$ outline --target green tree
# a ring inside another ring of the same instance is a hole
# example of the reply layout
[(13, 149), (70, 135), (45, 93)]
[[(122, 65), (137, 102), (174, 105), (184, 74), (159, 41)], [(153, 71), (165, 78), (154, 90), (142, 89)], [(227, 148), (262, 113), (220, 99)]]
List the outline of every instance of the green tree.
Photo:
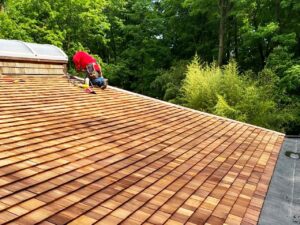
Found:
[(41, 43), (48, 43), (63, 47), (66, 52), (71, 55), (80, 46), (89, 49), (95, 53), (100, 51), (103, 45), (107, 44), (106, 32), (109, 28), (109, 24), (105, 15), (102, 13), (107, 3), (107, 0), (89, 0), (85, 1), (79, 0), (64, 0), (60, 1), (50, 0), (25, 0), (15, 1), (9, 0), (8, 5), (7, 14), (14, 23), (17, 24), (19, 29), (24, 31), (34, 42)]
[(273, 94), (276, 89), (277, 77), (270, 71), (266, 71), (260, 75), (258, 80), (254, 80), (246, 74), (240, 76), (237, 69), (237, 64), (233, 61), (221, 68), (214, 64), (206, 64), (200, 63), (198, 58), (195, 58), (189, 66), (182, 89), (185, 102), (188, 107), (249, 123), (277, 130), (284, 130), (284, 126), (288, 120), (293, 116), (284, 108), (280, 108)]
[(5, 4), (5, 0), (0, 0), (0, 12), (3, 12), (4, 10)]
[[(53, 44), (63, 48), (70, 58), (77, 50), (84, 50), (94, 55), (101, 62), (105, 76), (109, 78), (110, 84), (147, 95), (182, 104), (180, 89), (184, 89), (190, 78), (186, 78), (182, 88), (182, 81), (185, 77), (186, 64), (197, 54), (201, 56), (202, 60), (200, 72), (195, 69), (195, 74), (200, 73), (200, 89), (195, 88), (191, 90), (191, 96), (195, 96), (194, 107), (245, 121), (272, 127), (272, 120), (279, 124), (274, 127), (290, 127), (289, 132), (298, 132), (300, 113), (296, 110), (300, 105), (298, 81), (300, 54), (300, 2), (296, 0), (221, 0), (217, 1), (207, 0), (72, 0), (0, 0), (0, 38), (22, 40), (32, 42)], [(261, 110), (262, 114), (256, 115), (249, 107), (253, 105)], [(237, 62), (240, 73), (236, 69), (237, 65), (232, 62), (226, 65), (233, 58)], [(73, 73), (72, 62), (69, 68)], [(219, 63), (210, 65), (214, 60)], [(284, 118), (285, 113), (292, 115)], [(223, 63), (227, 66), (220, 67)], [(272, 119), (271, 112), (275, 115)]]
[[(227, 28), (228, 18), (230, 14), (234, 4), (234, 0), (221, 0), (217, 1), (205, 0), (198, 0), (194, 1), (190, 0), (185, 0), (184, 3), (185, 6), (191, 9), (190, 12), (192, 14), (201, 14), (203, 15), (210, 14), (214, 16), (207, 18), (212, 21), (206, 21), (207, 25), (213, 21), (214, 21), (215, 24), (219, 24), (217, 29), (215, 28), (218, 32), (218, 53), (217, 57), (218, 61), (218, 65), (221, 66), (223, 65), (225, 48), (225, 44), (227, 35)], [(218, 19), (218, 21), (215, 20)]]
[(180, 61), (174, 61), (172, 67), (168, 70), (161, 71), (159, 76), (157, 76), (155, 80), (151, 83), (152, 90), (156, 92), (158, 97), (166, 101), (169, 101), (175, 103), (180, 103), (180, 89), (182, 85), (182, 82), (185, 77), (187, 66), (187, 62), (186, 60), (182, 60)]
[(150, 85), (155, 79), (159, 72), (159, 69), (164, 67), (169, 61), (169, 50), (167, 46), (165, 46), (165, 39), (161, 32), (164, 23), (159, 15), (158, 5), (151, 1), (127, 1), (124, 11), (119, 18), (123, 21), (122, 35), (123, 35), (122, 41), (119, 41), (117, 46), (118, 52), (116, 56), (117, 62), (117, 70), (113, 71), (118, 73), (112, 77), (120, 76), (119, 77), (117, 85), (127, 89), (153, 96)]

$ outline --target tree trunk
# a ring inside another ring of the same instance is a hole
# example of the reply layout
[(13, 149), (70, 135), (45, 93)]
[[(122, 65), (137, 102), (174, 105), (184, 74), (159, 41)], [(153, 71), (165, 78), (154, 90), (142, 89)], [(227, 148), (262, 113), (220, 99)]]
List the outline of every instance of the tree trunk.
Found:
[(300, 37), (299, 35), (296, 47), (296, 51), (295, 56), (298, 57), (300, 56)]
[(275, 13), (277, 22), (280, 24), (281, 20), (280, 22), (280, 6), (281, 0), (275, 0)]
[(4, 12), (4, 1), (0, 1), (0, 12)]
[(258, 49), (260, 57), (261, 62), (260, 63), (260, 69), (261, 71), (264, 67), (265, 65), (265, 58), (266, 58), (264, 54), (263, 47), (263, 46), (259, 41), (258, 45)]
[(219, 9), (220, 15), (219, 34), (219, 42), (218, 61), (218, 65), (221, 66), (222, 66), (223, 62), (224, 52), (224, 46), (226, 30), (226, 24), (227, 16), (229, 5), (229, 0), (219, 0)]
[(114, 63), (118, 62), (117, 61), (117, 50), (115, 40), (114, 30), (113, 25), (110, 27), (111, 39), (111, 46), (113, 53)]
[(238, 29), (237, 18), (234, 18), (234, 47), (235, 57), (238, 62), (239, 55), (238, 46), (239, 45), (238, 40)]

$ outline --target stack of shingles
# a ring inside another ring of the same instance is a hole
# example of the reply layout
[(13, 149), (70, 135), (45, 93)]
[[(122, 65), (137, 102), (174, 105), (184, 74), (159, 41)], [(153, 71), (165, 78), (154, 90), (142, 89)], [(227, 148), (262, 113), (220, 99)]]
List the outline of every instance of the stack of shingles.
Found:
[(82, 90), (67, 83), (66, 78), (29, 76), (24, 83), (6, 84), (2, 78), (0, 93), (0, 177), (0, 223), (19, 224), (119, 224), (211, 224), (257, 224), (259, 215), (283, 138), (282, 134), (173, 106), (111, 88), (104, 91), (99, 90), (96, 95), (86, 95)]

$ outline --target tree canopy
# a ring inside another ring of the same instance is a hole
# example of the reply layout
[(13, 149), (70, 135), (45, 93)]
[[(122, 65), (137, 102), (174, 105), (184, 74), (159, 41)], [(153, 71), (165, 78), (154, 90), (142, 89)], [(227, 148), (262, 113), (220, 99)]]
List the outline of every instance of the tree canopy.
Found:
[[(295, 0), (133, 0), (20, 0), (0, 0), (0, 38), (21, 40), (40, 43), (49, 43), (63, 48), (70, 58), (77, 50), (84, 50), (94, 55), (100, 62), (111, 84), (122, 88), (220, 115), (293, 134), (299, 134), (300, 130), (300, 2)], [(74, 72), (72, 63), (69, 64), (70, 72)]]

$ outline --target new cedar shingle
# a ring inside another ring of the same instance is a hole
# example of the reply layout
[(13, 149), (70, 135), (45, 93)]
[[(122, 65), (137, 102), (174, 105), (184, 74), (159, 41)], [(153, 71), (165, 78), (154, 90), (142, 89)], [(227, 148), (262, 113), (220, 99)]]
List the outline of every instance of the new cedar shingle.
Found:
[(156, 224), (256, 224), (284, 136), (279, 133), (160, 102), (116, 89), (96, 90), (97, 95), (85, 94), (83, 90), (67, 82), (66, 78), (59, 76), (46, 77), (34, 76), (22, 76), (26, 83), (8, 83), (4, 78), (0, 79), (0, 143), (0, 224), (17, 224)]

